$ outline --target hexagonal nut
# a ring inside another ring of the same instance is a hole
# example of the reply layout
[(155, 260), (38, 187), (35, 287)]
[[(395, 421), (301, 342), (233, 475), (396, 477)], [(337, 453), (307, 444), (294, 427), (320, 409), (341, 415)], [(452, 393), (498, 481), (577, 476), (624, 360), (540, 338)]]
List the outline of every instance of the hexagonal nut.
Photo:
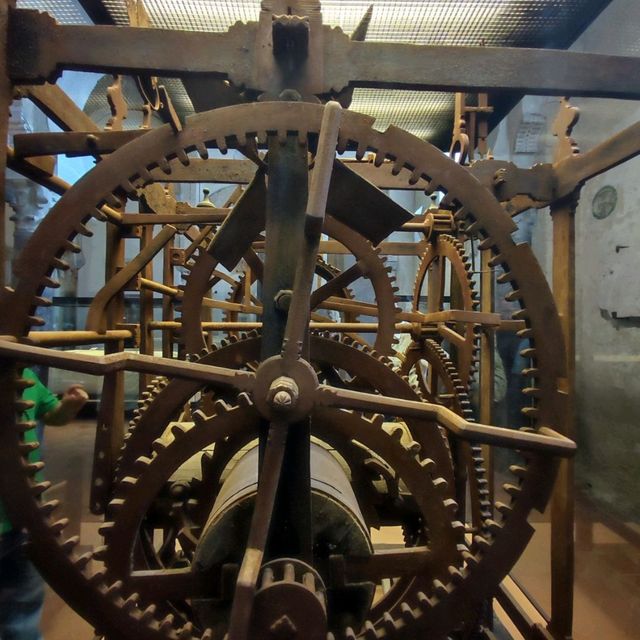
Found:
[(267, 396), (267, 400), (271, 406), (277, 409), (285, 410), (294, 407), (297, 401), (299, 394), (299, 390), (297, 384), (293, 379), (286, 376), (280, 376), (271, 383)]
[(290, 307), (292, 296), (292, 290), (280, 290), (274, 297), (274, 304), (276, 308), (282, 311), (287, 312)]

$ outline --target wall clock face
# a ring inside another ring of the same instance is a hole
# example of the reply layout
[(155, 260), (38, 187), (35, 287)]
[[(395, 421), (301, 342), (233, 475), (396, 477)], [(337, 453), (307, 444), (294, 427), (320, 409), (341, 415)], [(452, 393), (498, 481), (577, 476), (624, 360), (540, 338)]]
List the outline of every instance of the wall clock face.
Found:
[(616, 189), (613, 187), (608, 185), (601, 188), (594, 197), (592, 203), (592, 212), (594, 217), (598, 219), (603, 219), (609, 216), (614, 210), (616, 206), (618, 197)]

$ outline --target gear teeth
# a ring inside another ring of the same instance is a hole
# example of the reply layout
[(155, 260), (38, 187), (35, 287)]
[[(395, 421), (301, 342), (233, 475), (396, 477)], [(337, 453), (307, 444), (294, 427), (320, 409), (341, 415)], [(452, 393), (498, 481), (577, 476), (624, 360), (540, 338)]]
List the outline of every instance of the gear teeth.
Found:
[(468, 568), (473, 568), (479, 566), (479, 559), (473, 554), (469, 551), (463, 552), (462, 556), (466, 563)]
[(18, 422), (14, 423), (15, 427), (15, 428), (18, 432), (22, 434), (36, 427), (36, 423), (31, 421), (27, 421), (29, 422)]
[(430, 472), (431, 474), (436, 468), (436, 464), (434, 460), (429, 458), (426, 458), (420, 462), (421, 467), (426, 471)]
[(186, 426), (180, 423), (176, 423), (171, 426), (171, 433), (174, 439), (177, 440), (179, 439), (187, 433), (188, 429)]
[(33, 477), (42, 470), (45, 466), (43, 462), (40, 461), (27, 464), (24, 467), (27, 474)]
[(56, 289), (60, 287), (60, 282), (57, 280), (49, 276), (44, 276), (41, 280), (41, 285), (45, 288), (49, 288)]
[(502, 529), (502, 525), (492, 519), (487, 519), (485, 522), (485, 526), (488, 531), (494, 536), (500, 533)]
[(404, 621), (407, 625), (415, 623), (416, 617), (415, 613), (413, 610), (406, 602), (403, 602), (400, 608), (402, 617)]
[(37, 296), (34, 298), (34, 302), (37, 307), (47, 307), (51, 306), (52, 302), (53, 301), (49, 298), (41, 296)]
[(55, 535), (60, 535), (63, 530), (69, 523), (69, 518), (62, 518), (49, 526), (50, 531)]
[(424, 592), (420, 591), (417, 594), (418, 603), (422, 611), (428, 611), (435, 606), (435, 602), (428, 597)]
[(368, 619), (365, 623), (363, 631), (365, 640), (378, 640), (378, 635), (374, 626)]
[(450, 516), (456, 516), (458, 512), (458, 505), (456, 501), (450, 498), (448, 498), (444, 500), (444, 505), (448, 512), (449, 512)]
[(521, 338), (531, 338), (533, 335), (533, 330), (529, 328), (525, 328), (516, 332), (516, 335)]
[(92, 587), (97, 588), (104, 587), (104, 580), (106, 575), (106, 571), (104, 569), (100, 569), (88, 578), (88, 582)]
[(178, 640), (193, 640), (193, 626), (191, 622), (187, 622), (178, 633)]
[(104, 561), (107, 559), (108, 549), (107, 545), (102, 545), (95, 548), (92, 553), (92, 558), (100, 561)]
[(60, 506), (60, 500), (56, 499), (49, 501), (38, 506), (42, 514), (48, 517)]
[(30, 326), (43, 326), (45, 325), (45, 321), (42, 317), (38, 316), (28, 316), (27, 321)]
[(156, 622), (155, 616), (157, 608), (156, 605), (151, 604), (143, 611), (140, 619), (142, 623), (148, 625)]
[(522, 390), (523, 394), (537, 398), (541, 398), (541, 389), (536, 387), (527, 387)]
[(438, 477), (433, 480), (433, 483), (434, 487), (443, 493), (447, 491), (446, 490), (448, 486), (448, 482), (442, 477)]
[(31, 486), (31, 493), (34, 498), (38, 498), (47, 490), (51, 487), (51, 481), (42, 481)]
[(159, 627), (161, 632), (168, 633), (174, 630), (174, 621), (175, 619), (173, 614), (168, 614), (160, 623)]
[(93, 232), (83, 223), (78, 223), (77, 227), (76, 228), (76, 232), (80, 235), (87, 237), (91, 237), (93, 236)]
[(400, 442), (404, 434), (404, 429), (400, 426), (394, 426), (390, 431), (390, 435), (395, 441)]
[(513, 312), (512, 317), (515, 320), (528, 320), (530, 315), (528, 310), (526, 309), (520, 309)]
[(122, 606), (125, 611), (130, 614), (139, 609), (140, 597), (138, 593), (133, 593), (127, 598), (125, 600)]
[(64, 542), (60, 545), (64, 553), (67, 555), (71, 554), (80, 541), (80, 537), (76, 535), (69, 538)]
[(433, 587), (435, 595), (440, 599), (443, 599), (449, 596), (449, 590), (445, 584), (437, 579), (433, 581)]
[(177, 149), (176, 152), (176, 156), (181, 164), (186, 167), (190, 165), (190, 159), (186, 152), (182, 149)]
[(213, 630), (209, 628), (204, 631), (201, 640), (213, 640), (214, 637)]
[(464, 581), (464, 576), (460, 570), (452, 565), (448, 567), (448, 571), (452, 582), (454, 586), (461, 585)]
[(121, 596), (123, 585), (123, 581), (118, 580), (108, 586), (105, 592), (106, 596), (113, 600)]
[(70, 265), (67, 261), (63, 259), (58, 257), (54, 257), (51, 263), (53, 267), (59, 270), (64, 271), (69, 270), (70, 266)]
[(157, 164), (161, 171), (167, 175), (170, 175), (172, 172), (170, 164), (167, 158), (166, 157), (162, 157), (158, 159)]
[(521, 488), (517, 486), (510, 483), (505, 483), (504, 485), (503, 483), (503, 488), (507, 494), (514, 498), (514, 499), (518, 497), (521, 492)]
[(124, 204), (120, 198), (113, 192), (110, 192), (105, 195), (104, 199), (105, 203), (111, 207), (118, 209), (122, 207)]
[(388, 634), (394, 634), (397, 630), (397, 626), (395, 621), (389, 613), (386, 610), (383, 615), (382, 623), (383, 627)]
[(114, 527), (115, 527), (115, 523), (113, 522), (105, 522), (99, 527), (98, 531), (100, 535), (104, 538), (108, 538), (111, 534)]
[(21, 442), (19, 445), (19, 450), (22, 455), (26, 457), (30, 453), (36, 450), (40, 446), (38, 442)]
[(207, 149), (204, 143), (202, 142), (197, 142), (195, 145), (196, 150), (198, 154), (202, 160), (206, 160), (209, 158), (209, 154)]
[(90, 562), (93, 558), (92, 552), (87, 552), (73, 559), (74, 564), (80, 571), (84, 572), (84, 571)]

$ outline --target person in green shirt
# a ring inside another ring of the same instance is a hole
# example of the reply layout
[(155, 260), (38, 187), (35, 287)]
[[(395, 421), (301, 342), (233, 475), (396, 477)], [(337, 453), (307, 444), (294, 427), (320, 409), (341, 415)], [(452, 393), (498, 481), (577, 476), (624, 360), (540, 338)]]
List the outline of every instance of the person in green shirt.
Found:
[[(41, 640), (39, 625), (44, 599), (44, 583), (38, 572), (28, 558), (24, 548), (25, 537), (22, 531), (13, 528), (0, 501), (0, 640)], [(35, 425), (37, 421), (42, 421), (45, 425), (62, 426), (74, 418), (87, 401), (88, 396), (81, 385), (73, 385), (66, 390), (60, 399), (45, 386), (31, 369), (25, 368), (22, 377), (34, 383), (23, 392), (23, 399), (33, 404), (23, 413), (22, 420), (34, 423), (34, 427), (24, 433), (24, 442), (35, 442), (37, 438)], [(40, 449), (36, 448), (28, 454), (29, 462), (36, 462), (40, 460)]]

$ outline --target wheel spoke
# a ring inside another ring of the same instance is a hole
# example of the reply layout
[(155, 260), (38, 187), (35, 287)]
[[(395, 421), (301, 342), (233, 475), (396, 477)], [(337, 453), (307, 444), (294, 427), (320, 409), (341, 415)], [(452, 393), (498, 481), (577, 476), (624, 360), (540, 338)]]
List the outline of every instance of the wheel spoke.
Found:
[(576, 446), (573, 441), (549, 428), (543, 427), (534, 433), (470, 422), (448, 408), (441, 405), (384, 396), (323, 385), (316, 389), (316, 404), (347, 409), (353, 409), (400, 417), (421, 419), (436, 422), (454, 435), (464, 440), (486, 444), (569, 457), (575, 453)]
[(329, 102), (325, 107), (323, 117), (305, 216), (304, 237), (300, 259), (295, 275), (293, 292), (286, 325), (283, 352), (284, 359), (297, 359), (308, 327), (309, 315), (309, 302), (315, 269), (320, 238), (325, 214), (329, 187), (334, 161), (342, 110), (338, 102)]

